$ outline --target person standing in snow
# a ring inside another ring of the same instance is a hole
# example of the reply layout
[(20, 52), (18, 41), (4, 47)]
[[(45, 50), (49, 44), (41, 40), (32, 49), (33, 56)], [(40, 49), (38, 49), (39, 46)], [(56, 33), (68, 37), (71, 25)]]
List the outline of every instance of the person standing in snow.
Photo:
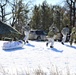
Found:
[(51, 43), (50, 48), (53, 48), (55, 36), (55, 34), (56, 36), (59, 31), (56, 27), (50, 27), (48, 34), (48, 40), (46, 44), (47, 47), (49, 43)]
[(67, 24), (66, 27), (64, 27), (61, 31), (62, 37), (63, 35), (61, 43), (64, 45), (65, 42), (68, 34), (69, 34), (69, 28)]
[(30, 30), (30, 25), (28, 23), (24, 28), (24, 32), (25, 36), (24, 39), (25, 43), (28, 43), (29, 36)]
[(76, 26), (74, 26), (71, 31), (70, 38), (70, 45), (72, 45), (73, 41), (76, 41)]

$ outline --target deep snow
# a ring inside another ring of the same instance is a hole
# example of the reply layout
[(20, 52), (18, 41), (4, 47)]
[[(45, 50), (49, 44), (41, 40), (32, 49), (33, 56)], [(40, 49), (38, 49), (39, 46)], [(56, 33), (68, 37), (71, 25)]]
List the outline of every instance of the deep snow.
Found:
[(59, 42), (55, 42), (54, 44), (54, 48), (49, 48), (50, 44), (49, 44), (47, 48), (46, 46), (46, 40), (45, 42), (41, 41), (30, 41), (29, 39), (29, 43), (24, 45), (22, 48), (9, 50), (4, 50), (2, 49), (3, 43), (6, 41), (0, 41), (0, 73), (4, 71), (6, 71), (7, 73), (7, 70), (10, 74), (14, 74), (12, 73), (16, 74), (17, 72), (17, 71), (25, 73), (23, 72), (28, 71), (30, 72), (35, 71), (33, 70), (38, 69), (39, 67), (45, 72), (49, 74), (47, 75), (49, 75), (50, 70), (56, 70), (56, 68), (57, 68), (59, 72), (66, 73), (68, 69), (70, 72), (71, 73), (76, 73), (76, 44), (73, 44), (71, 47), (69, 43), (65, 43), (65, 45), (63, 45)]

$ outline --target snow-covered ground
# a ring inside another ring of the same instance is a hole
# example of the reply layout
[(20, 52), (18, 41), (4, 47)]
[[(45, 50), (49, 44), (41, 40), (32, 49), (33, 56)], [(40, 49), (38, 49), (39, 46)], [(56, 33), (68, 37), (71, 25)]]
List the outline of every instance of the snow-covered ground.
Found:
[(56, 70), (57, 68), (58, 72), (66, 73), (68, 69), (70, 72), (71, 73), (76, 73), (76, 44), (74, 44), (71, 46), (70, 47), (69, 43), (65, 43), (65, 45), (63, 45), (59, 42), (55, 42), (54, 47), (55, 48), (50, 48), (49, 45), (50, 47), (50, 43), (47, 48), (46, 46), (46, 40), (45, 42), (41, 41), (43, 42), (39, 41), (30, 41), (29, 39), (29, 43), (24, 45), (23, 48), (16, 49), (10, 50), (3, 50), (2, 48), (4, 41), (0, 41), (0, 73), (4, 72), (8, 72), (7, 71), (11, 74), (10, 75), (14, 74), (15, 75), (18, 73), (16, 72), (21, 72), (25, 73), (26, 71), (31, 72), (39, 68), (40, 68), (49, 75), (50, 70)]

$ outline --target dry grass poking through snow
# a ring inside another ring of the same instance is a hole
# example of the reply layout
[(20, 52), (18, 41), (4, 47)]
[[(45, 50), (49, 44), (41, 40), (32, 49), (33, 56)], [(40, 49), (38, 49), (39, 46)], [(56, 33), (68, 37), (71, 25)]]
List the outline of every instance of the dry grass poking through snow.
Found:
[[(14, 73), (13, 71), (10, 72), (9, 68), (8, 70), (4, 69), (1, 65), (0, 67), (0, 75), (76, 75), (76, 74), (70, 74), (70, 72), (68, 67), (65, 69), (67, 70), (66, 73), (63, 74), (61, 70), (60, 72), (57, 67), (53, 68), (50, 70), (49, 69), (49, 73), (45, 72), (39, 67), (40, 68), (33, 70), (31, 73), (29, 70), (25, 71), (27, 70), (23, 71), (22, 68), (20, 71), (16, 69), (15, 69)], [(12, 70), (12, 69), (11, 68), (11, 70)], [(63, 70), (63, 72), (64, 72), (64, 71)]]

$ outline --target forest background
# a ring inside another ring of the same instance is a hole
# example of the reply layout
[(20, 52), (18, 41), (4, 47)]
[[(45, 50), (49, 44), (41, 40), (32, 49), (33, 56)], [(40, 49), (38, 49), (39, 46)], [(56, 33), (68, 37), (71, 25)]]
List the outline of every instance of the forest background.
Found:
[[(54, 5), (47, 3), (47, 0), (45, 0), (41, 3), (43, 4), (36, 5), (38, 4), (34, 4), (34, 1), (15, 0), (11, 1), (12, 0), (0, 0), (0, 20), (12, 26), (13, 27), (14, 27), (20, 32), (23, 34), (23, 28), (26, 24), (30, 23), (30, 25), (31, 29), (35, 29), (44, 30), (47, 34), (49, 30), (49, 27), (53, 24), (59, 29), (59, 33), (60, 32), (62, 28), (68, 24), (71, 30), (72, 26), (74, 26), (76, 24), (75, 19), (76, 21), (76, 10), (75, 12), (76, 6), (76, 0), (63, 0), (62, 3), (58, 4), (59, 5)], [(61, 4), (62, 4), (64, 3), (64, 4), (62, 7)]]

